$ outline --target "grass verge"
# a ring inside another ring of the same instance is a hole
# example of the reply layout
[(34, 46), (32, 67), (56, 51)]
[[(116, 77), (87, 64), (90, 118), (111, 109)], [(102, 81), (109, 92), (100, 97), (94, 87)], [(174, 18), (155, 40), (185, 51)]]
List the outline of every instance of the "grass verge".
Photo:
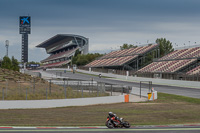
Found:
[(70, 107), (59, 108), (43, 109), (20, 109), (4, 110), (0, 110), (0, 126), (7, 126), (5, 125), (14, 126), (103, 126), (105, 122), (108, 112), (111, 111), (115, 113), (119, 116), (124, 118), (128, 121), (133, 125), (151, 125), (174, 124), (197, 123), (200, 123), (200, 99), (191, 98), (162, 93), (158, 93), (158, 100), (153, 102), (137, 103), (120, 103), (116, 104), (96, 105), (92, 106)]
[[(98, 77), (99, 77), (99, 75), (91, 74), (80, 72), (75, 72), (77, 73), (87, 75)], [(101, 78), (113, 78), (111, 77), (105, 76), (101, 76)]]
[[(24, 82), (26, 81), (20, 82), (16, 82), (8, 80), (6, 81), (8, 82), (0, 82), (0, 102), (2, 99), (7, 100), (26, 100), (26, 96), (28, 100), (39, 100), (46, 99), (46, 94), (48, 99), (64, 99), (65, 97), (65, 90), (63, 86), (61, 86), (51, 83), (51, 85), (46, 81), (43, 80), (35, 82)], [(75, 85), (71, 85), (66, 87), (67, 98), (81, 98), (82, 96), (82, 91), (80, 87), (80, 86)], [(84, 91), (83, 93), (83, 97), (89, 97), (104, 96), (108, 96), (109, 94), (99, 91), (100, 92), (95, 91), (90, 92)], [(88, 86), (84, 86), (83, 89), (87, 90), (88, 88), (89, 90)], [(95, 88), (91, 88), (89, 89), (93, 89)]]

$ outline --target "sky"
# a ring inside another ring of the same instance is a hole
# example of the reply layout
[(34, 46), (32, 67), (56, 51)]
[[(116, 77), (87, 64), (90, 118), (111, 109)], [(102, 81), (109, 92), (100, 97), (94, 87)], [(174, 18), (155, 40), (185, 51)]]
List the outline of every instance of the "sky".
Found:
[(21, 42), (22, 36), (19, 32), (19, 16), (24, 16), (31, 15), (31, 33), (29, 36), (29, 61), (35, 61), (39, 62), (49, 56), (44, 49), (34, 47), (57, 34), (77, 34), (89, 38), (89, 52), (92, 53), (98, 52), (99, 53), (107, 53), (113, 50), (116, 50), (125, 43), (137, 45), (140, 45), (148, 43), (153, 43), (158, 38), (165, 38), (170, 41), (171, 41), (175, 48), (179, 47), (196, 45), (200, 44), (200, 0), (0, 0), (0, 57), (2, 58), (6, 55), (5, 41), (9, 39), (9, 57), (15, 56), (20, 62), (21, 58)]

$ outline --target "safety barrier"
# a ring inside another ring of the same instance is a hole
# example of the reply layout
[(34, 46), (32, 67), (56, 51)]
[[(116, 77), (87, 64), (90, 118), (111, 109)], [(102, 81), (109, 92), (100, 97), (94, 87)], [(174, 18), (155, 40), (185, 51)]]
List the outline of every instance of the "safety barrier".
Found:
[(25, 109), (42, 108), (52, 108), (59, 107), (76, 106), (81, 106), (92, 105), (103, 104), (120, 103), (125, 101), (125, 97), (124, 95), (121, 95), (117, 96), (110, 96), (102, 97), (88, 98), (84, 98), (66, 99), (48, 100), (10, 100), (0, 101), (0, 109)]

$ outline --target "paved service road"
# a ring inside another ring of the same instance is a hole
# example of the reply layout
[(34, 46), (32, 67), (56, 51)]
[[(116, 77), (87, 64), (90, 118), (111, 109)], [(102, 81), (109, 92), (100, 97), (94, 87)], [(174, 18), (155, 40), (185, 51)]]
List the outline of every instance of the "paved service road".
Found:
[(167, 128), (139, 128), (121, 129), (117, 129), (99, 128), (78, 128), (80, 129), (74, 128), (69, 128), (55, 129), (51, 128), (41, 129), (22, 128), (12, 129), (0, 129), (0, 133), (20, 133), (40, 133), (80, 133), (82, 132), (87, 133), (85, 132), (94, 133), (111, 133), (115, 132), (124, 133), (199, 133), (200, 131), (200, 127), (172, 127), (174, 128), (169, 127)]
[[(72, 72), (65, 72), (67, 73), (62, 73), (62, 76), (65, 76), (70, 78), (71, 79), (87, 80), (91, 80), (92, 78), (96, 81), (100, 82), (104, 82), (110, 84), (114, 84), (130, 86), (138, 87), (139, 89), (140, 85), (140, 84), (136, 82), (122, 81), (116, 79), (108, 78), (100, 78), (96, 76), (94, 76), (83, 74), (77, 73), (73, 74)], [(156, 91), (166, 93), (180, 95), (190, 97), (196, 98), (200, 98), (200, 89), (191, 88), (179, 87), (174, 86), (158, 85), (153, 84), (153, 87)], [(46, 72), (55, 74), (59, 71), (48, 71)], [(148, 85), (143, 84), (142, 87), (144, 87), (148, 88)]]

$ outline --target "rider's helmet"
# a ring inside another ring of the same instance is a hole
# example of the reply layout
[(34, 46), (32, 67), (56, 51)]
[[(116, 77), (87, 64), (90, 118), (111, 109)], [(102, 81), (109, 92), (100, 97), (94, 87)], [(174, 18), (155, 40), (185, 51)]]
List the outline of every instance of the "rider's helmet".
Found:
[(115, 114), (114, 114), (113, 113), (114, 117), (118, 116)]
[(108, 114), (111, 118), (112, 117), (114, 116), (113, 112), (109, 112)]

